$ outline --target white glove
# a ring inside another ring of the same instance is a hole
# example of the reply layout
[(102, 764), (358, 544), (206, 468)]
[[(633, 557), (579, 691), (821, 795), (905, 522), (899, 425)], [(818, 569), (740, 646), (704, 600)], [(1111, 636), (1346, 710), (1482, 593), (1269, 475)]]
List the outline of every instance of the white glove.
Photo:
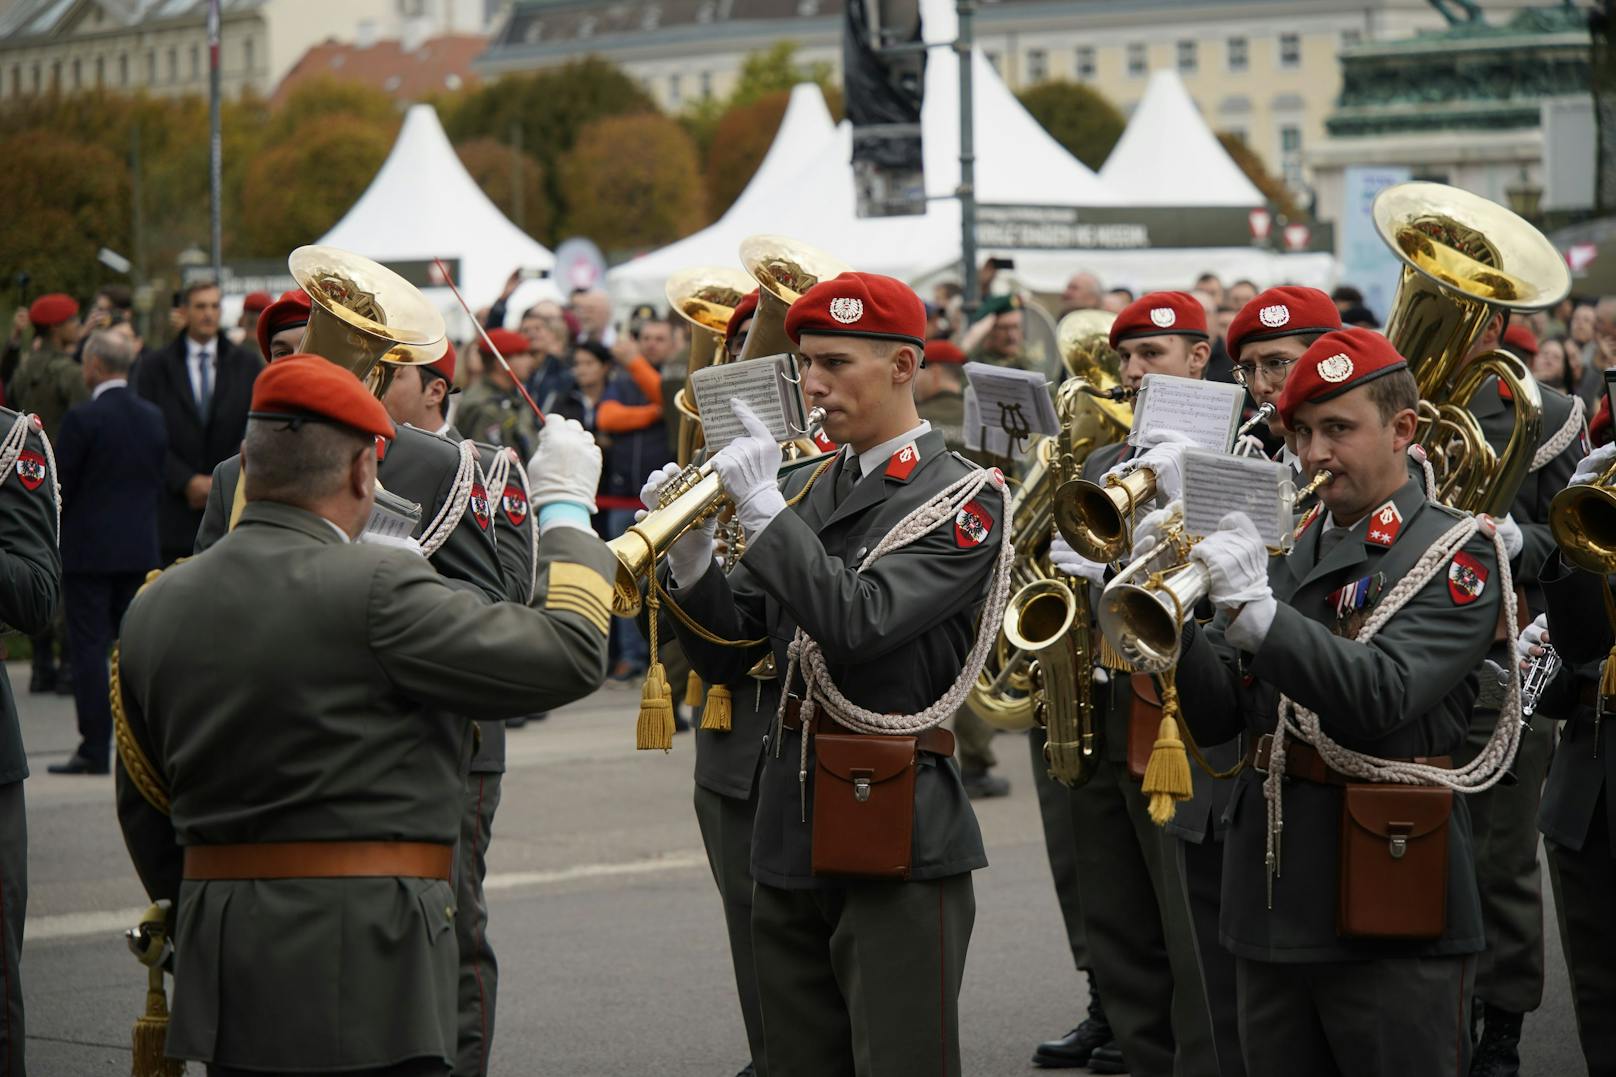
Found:
[(1592, 451), (1577, 464), (1576, 471), (1568, 482), (1568, 486), (1593, 483), (1616, 459), (1616, 441)]
[(1507, 559), (1512, 561), (1522, 550), (1524, 546), (1524, 537), (1520, 527), (1513, 519), (1512, 515), (1506, 515), (1502, 518), (1494, 521), (1496, 532), (1502, 539)]
[[(673, 543), (664, 555), (678, 587), (687, 587), (697, 582), (715, 558), (714, 538), (718, 519), (714, 513), (701, 526), (690, 528)], [(677, 463), (669, 463), (649, 475), (640, 493), (641, 502), (645, 507), (635, 512), (635, 523), (644, 519), (650, 510), (657, 507), (659, 494), (664, 485), (683, 471)]]
[(1241, 606), (1225, 631), (1226, 638), (1237, 647), (1253, 652), (1260, 647), (1272, 623), (1277, 607), (1267, 578), (1268, 551), (1254, 523), (1244, 513), (1227, 514), (1220, 522), (1220, 529), (1193, 545), (1189, 557), (1207, 568), (1210, 579), (1209, 596), (1215, 605), (1222, 607)]
[(1050, 549), (1050, 559), (1055, 568), (1064, 575), (1080, 577), (1095, 585), (1103, 585), (1107, 566), (1103, 563), (1093, 561), (1076, 552), (1058, 532), (1053, 538)]
[(424, 556), (424, 551), (417, 540), (409, 536), (392, 536), (368, 530), (362, 532), (356, 541), (363, 544), (374, 545), (406, 550), (420, 556)]
[[(680, 474), (683, 469), (677, 463), (671, 462), (649, 474), (640, 492), (640, 499), (644, 509), (649, 510), (658, 507), (660, 492), (667, 482)], [(642, 513), (636, 516), (637, 520), (644, 517)]]
[(1176, 500), (1182, 495), (1182, 456), (1186, 448), (1193, 447), (1194, 443), (1188, 436), (1177, 430), (1163, 429), (1146, 434), (1142, 442), (1148, 450), (1141, 455), (1113, 467), (1106, 474), (1120, 477), (1142, 467), (1149, 467), (1155, 473), (1158, 498), (1164, 501)]
[(1523, 668), (1533, 659), (1541, 656), (1548, 641), (1546, 613), (1539, 615), (1523, 629), (1515, 643), (1515, 652), (1518, 661)]
[(731, 411), (747, 430), (747, 434), (733, 441), (712, 458), (712, 463), (730, 497), (734, 501), (742, 528), (749, 537), (760, 534), (787, 505), (777, 486), (782, 456), (779, 446), (766, 426), (742, 400), (734, 399)]
[(528, 465), (530, 488), (529, 503), (536, 511), (553, 502), (566, 502), (583, 507), (592, 515), (597, 511), (595, 500), (602, 469), (602, 454), (592, 435), (577, 420), (549, 418), (539, 433), (537, 450)]
[(1151, 548), (1160, 540), (1160, 534), (1163, 526), (1174, 514), (1182, 512), (1182, 500), (1175, 500), (1161, 508), (1151, 511), (1138, 522), (1134, 530), (1133, 539), (1133, 546), (1129, 559), (1134, 560)]

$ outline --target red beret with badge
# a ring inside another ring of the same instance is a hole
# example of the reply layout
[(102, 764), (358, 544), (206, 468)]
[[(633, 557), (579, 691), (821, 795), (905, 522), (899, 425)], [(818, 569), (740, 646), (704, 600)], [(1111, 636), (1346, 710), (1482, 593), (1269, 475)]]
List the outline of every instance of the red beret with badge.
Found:
[(1177, 335), (1201, 339), (1209, 338), (1205, 309), (1200, 300), (1185, 291), (1147, 293), (1127, 306), (1115, 318), (1110, 333), (1110, 344), (1114, 348), (1123, 341), (1141, 337)]
[(268, 293), (261, 291), (255, 291), (246, 294), (243, 300), (243, 311), (248, 312), (260, 313), (272, 304), (272, 298)]
[(328, 422), (347, 427), (357, 432), (389, 439), (395, 436), (395, 427), (384, 406), (351, 371), (316, 355), (301, 353), (284, 357), (265, 368), (254, 381), (249, 418)]
[(926, 315), (923, 302), (908, 285), (892, 277), (851, 271), (814, 285), (792, 305), (785, 318), (785, 332), (795, 344), (806, 334), (856, 336), (910, 342), (922, 351), (925, 346)]
[(270, 339), (281, 331), (306, 325), (310, 315), (311, 303), (307, 293), (300, 289), (294, 289), (286, 292), (275, 302), (267, 306), (261, 314), (255, 328), (255, 334), (261, 353), (267, 361), (270, 357)]
[(1294, 412), (1301, 404), (1327, 401), (1385, 375), (1407, 368), (1407, 363), (1388, 340), (1376, 331), (1359, 328), (1351, 328), (1325, 334), (1307, 348), (1295, 364), (1278, 401), (1279, 414), (1286, 426), (1291, 426)]
[(958, 346), (947, 340), (933, 339), (926, 342), (924, 350), (924, 357), (928, 364), (933, 363), (943, 365), (962, 365), (967, 362), (967, 356)]
[(1539, 349), (1539, 342), (1535, 334), (1526, 324), (1512, 323), (1505, 330), (1502, 336), (1502, 347), (1521, 358), (1530, 359), (1536, 356)]
[(452, 386), (456, 371), (457, 354), (452, 341), (445, 340), (445, 355), (425, 367), (441, 377)]
[(531, 354), (533, 346), (527, 337), (517, 332), (501, 328), (487, 330), (488, 342), (492, 344), (502, 356), (509, 357), (522, 354)]
[(69, 295), (62, 293), (49, 293), (36, 298), (29, 308), (29, 321), (35, 326), (42, 328), (50, 328), (68, 321), (77, 316), (79, 309), (79, 303)]
[(740, 299), (733, 309), (731, 317), (728, 322), (725, 334), (725, 341), (726, 345), (733, 341), (740, 329), (741, 325), (754, 316), (759, 302), (759, 292), (755, 289)]
[(1328, 294), (1318, 289), (1296, 286), (1279, 286), (1263, 292), (1242, 307), (1230, 324), (1226, 337), (1226, 347), (1230, 356), (1238, 360), (1241, 347), (1246, 343), (1293, 336), (1317, 334), (1340, 330), (1343, 326), (1338, 308)]

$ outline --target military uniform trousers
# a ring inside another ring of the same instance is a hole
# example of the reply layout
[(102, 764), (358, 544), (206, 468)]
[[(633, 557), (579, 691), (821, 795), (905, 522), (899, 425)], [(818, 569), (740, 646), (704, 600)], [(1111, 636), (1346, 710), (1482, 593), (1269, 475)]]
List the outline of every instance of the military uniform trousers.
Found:
[(1042, 727), (1034, 727), (1028, 734), (1034, 785), (1037, 795), (1048, 861), (1066, 935), (1076, 968), (1082, 972), (1092, 969), (1077, 876), (1076, 859), (1077, 835), (1073, 819), (1072, 790), (1051, 778), (1043, 753), (1046, 735)]
[(0, 785), (0, 1077), (22, 1077), (25, 1073), (25, 1026), (20, 962), (27, 902), (27, 845), (26, 816), (23, 784), (21, 780)]
[(767, 1074), (779, 1077), (961, 1077), (957, 1000), (976, 909), (971, 876), (968, 872), (936, 879), (902, 882), (858, 880), (811, 889), (782, 889), (758, 881), (753, 896), (753, 947), (762, 1000)]
[(994, 728), (966, 705), (962, 705), (954, 715), (952, 726), (956, 739), (958, 761), (961, 769), (968, 772), (985, 771), (997, 766), (998, 762), (992, 747)]
[(722, 903), (741, 1012), (753, 1064), (759, 1077), (766, 1076), (763, 1020), (752, 941), (753, 881), (750, 865), (752, 836), (758, 795), (755, 783), (747, 800), (725, 796), (696, 783), (694, 787), (694, 807), (708, 861)]
[[(495, 1021), (498, 970), (495, 955), (487, 937), (488, 910), (483, 885), (494, 816), (501, 798), (501, 772), (472, 770), (466, 777), (461, 827), (456, 857), (454, 928), (459, 951), (457, 1056), (453, 1072), (457, 1077), (479, 1077), (487, 1072)], [(494, 723), (479, 723), (480, 728)]]
[(1219, 941), (1218, 926), (1221, 903), (1223, 846), (1221, 840), (1209, 836), (1201, 844), (1175, 837), (1172, 841), (1180, 878), (1184, 883), (1195, 937), (1197, 956), (1216, 1053), (1220, 1077), (1246, 1077), (1240, 1043), (1235, 958)]
[[(1483, 1002), (1512, 1013), (1528, 1013), (1541, 1005), (1545, 974), (1541, 867), (1538, 858), (1539, 835), (1537, 821), (1542, 790), (1552, 752), (1554, 721), (1537, 714), (1522, 736), (1513, 768), (1515, 783), (1501, 782), (1466, 799), (1472, 818), (1477, 878), (1488, 948), (1476, 959), (1475, 996)], [(1460, 764), (1473, 759), (1491, 735), (1499, 715), (1496, 707), (1475, 707)], [(1510, 661), (1508, 654), (1494, 653), (1491, 657), (1502, 664)]]

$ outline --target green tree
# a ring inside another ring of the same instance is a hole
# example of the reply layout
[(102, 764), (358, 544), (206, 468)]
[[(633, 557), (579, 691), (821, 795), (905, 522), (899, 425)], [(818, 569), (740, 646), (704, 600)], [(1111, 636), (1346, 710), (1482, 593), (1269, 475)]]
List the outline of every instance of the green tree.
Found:
[(1305, 216), (1290, 190), (1283, 181), (1267, 171), (1260, 158), (1237, 133), (1224, 131), (1217, 134), (1218, 139), (1223, 148), (1274, 208), (1280, 214), (1292, 220), (1300, 220)]
[[(243, 183), (243, 201), (251, 210), (241, 220), (243, 254), (261, 257), (282, 257), (299, 245), (313, 242), (340, 220), (368, 186), (391, 148), (393, 133), (360, 116), (335, 113), (295, 129), (290, 137), (261, 153)], [(408, 221), (399, 221), (400, 228), (408, 228)]]
[(564, 223), (567, 234), (589, 236), (609, 254), (625, 254), (660, 246), (691, 232), (707, 220), (697, 151), (690, 137), (677, 122), (656, 113), (600, 118), (584, 128), (570, 154), (561, 162), (560, 182), (571, 194)]
[(705, 173), (709, 208), (714, 217), (722, 215), (750, 181), (774, 141), (789, 102), (790, 90), (777, 90), (750, 103), (730, 108), (719, 118), (705, 156)]
[(841, 119), (843, 101), (840, 89), (832, 82), (832, 66), (825, 61), (802, 64), (796, 59), (797, 44), (783, 39), (764, 51), (747, 54), (730, 94), (720, 98), (708, 98), (697, 102), (687, 109), (682, 119), (704, 155), (711, 152), (721, 122), (729, 113), (790, 90), (799, 83), (814, 82), (820, 86), (835, 118)]
[(1125, 120), (1120, 111), (1099, 92), (1083, 84), (1067, 81), (1049, 81), (1031, 87), (1018, 95), (1019, 101), (1051, 136), (1088, 167), (1098, 170), (1124, 131)]
[(129, 250), (128, 171), (123, 161), (113, 151), (60, 134), (43, 131), (28, 131), (0, 139), (0, 156), (7, 164), (0, 172), (0, 204), (7, 208), (0, 216), (0, 244), (10, 276), (22, 271), (31, 275), (31, 292), (64, 291), (83, 298), (115, 276), (99, 264), (96, 255), (102, 246), (124, 251)]
[(264, 145), (276, 145), (301, 130), (310, 129), (322, 118), (337, 116), (352, 116), (365, 120), (379, 129), (396, 131), (400, 121), (398, 105), (389, 95), (366, 84), (325, 77), (300, 84), (274, 106), (263, 134)]
[[(553, 211), (542, 165), (530, 155), (491, 138), (476, 138), (457, 145), (456, 150), (462, 164), (488, 197), (515, 223), (531, 235), (540, 236), (550, 233)], [(521, 196), (518, 208), (516, 194), (519, 190)]]

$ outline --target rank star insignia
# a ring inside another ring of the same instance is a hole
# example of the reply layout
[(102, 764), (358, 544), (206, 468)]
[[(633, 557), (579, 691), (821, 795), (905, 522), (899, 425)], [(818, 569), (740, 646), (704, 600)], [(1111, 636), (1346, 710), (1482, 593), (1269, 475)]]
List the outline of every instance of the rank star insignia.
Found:
[(474, 483), (471, 488), (469, 499), (469, 504), (480, 529), (486, 531), (490, 522), (490, 508), (486, 488), (480, 483)]
[(27, 490), (34, 491), (40, 487), (47, 475), (47, 465), (42, 455), (32, 450), (25, 450), (19, 457), (16, 463), (16, 471), (20, 480)]
[(1478, 599), (1484, 593), (1488, 572), (1478, 559), (1461, 550), (1455, 556), (1449, 567), (1448, 580), (1450, 595), (1456, 605), (1467, 605)]
[(855, 324), (863, 315), (863, 305), (861, 299), (846, 297), (833, 298), (829, 305), (829, 313), (833, 319), (842, 324)]
[(1280, 328), (1288, 324), (1290, 317), (1288, 307), (1282, 304), (1274, 304), (1261, 309), (1259, 313), (1259, 320), (1266, 328)]
[(1386, 547), (1392, 546), (1398, 536), (1403, 520), (1400, 512), (1394, 502), (1387, 501), (1370, 515), (1365, 541), (1370, 544)]
[(920, 454), (914, 442), (910, 442), (894, 453), (885, 470), (885, 475), (892, 478), (903, 480), (907, 480), (920, 462)]
[(987, 539), (993, 526), (991, 518), (980, 504), (973, 499), (960, 509), (955, 518), (955, 535), (956, 545), (963, 549), (974, 548)]
[(1166, 307), (1151, 308), (1150, 315), (1151, 321), (1157, 328), (1172, 328), (1176, 322), (1176, 313), (1172, 308)]
[(525, 495), (519, 487), (513, 484), (506, 486), (502, 494), (501, 507), (507, 519), (513, 527), (521, 527), (528, 517), (528, 503)]

